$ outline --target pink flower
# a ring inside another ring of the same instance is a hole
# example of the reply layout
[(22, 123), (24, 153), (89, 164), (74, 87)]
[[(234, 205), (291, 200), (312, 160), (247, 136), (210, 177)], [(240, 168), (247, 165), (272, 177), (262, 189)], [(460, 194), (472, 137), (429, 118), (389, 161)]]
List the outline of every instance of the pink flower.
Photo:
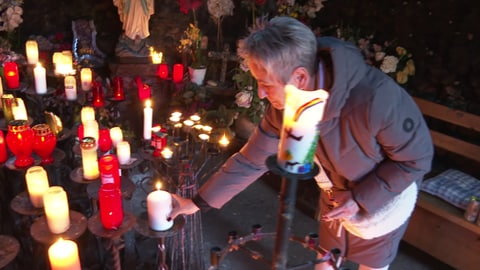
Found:
[(253, 98), (253, 94), (252, 91), (244, 90), (242, 90), (235, 95), (235, 102), (238, 107), (248, 108), (252, 105), (251, 104)]
[(180, 6), (180, 11), (185, 14), (188, 14), (190, 9), (195, 10), (201, 6), (202, 5), (202, 1), (200, 0), (178, 0), (178, 2)]

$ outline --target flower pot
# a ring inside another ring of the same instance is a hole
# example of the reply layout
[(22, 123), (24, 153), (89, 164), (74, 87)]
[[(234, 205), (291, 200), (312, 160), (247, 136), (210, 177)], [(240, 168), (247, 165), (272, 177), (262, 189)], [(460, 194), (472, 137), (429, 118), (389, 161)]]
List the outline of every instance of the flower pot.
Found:
[(191, 82), (196, 84), (199, 85), (203, 85), (203, 83), (207, 69), (205, 68), (196, 68), (188, 67), (190, 80)]

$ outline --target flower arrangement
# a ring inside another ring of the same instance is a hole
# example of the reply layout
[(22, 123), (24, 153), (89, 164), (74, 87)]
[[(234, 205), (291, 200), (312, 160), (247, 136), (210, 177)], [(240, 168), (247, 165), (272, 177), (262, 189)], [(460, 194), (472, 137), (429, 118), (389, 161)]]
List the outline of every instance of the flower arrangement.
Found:
[(207, 64), (207, 55), (208, 37), (202, 35), (201, 31), (196, 24), (190, 23), (187, 29), (185, 30), (177, 50), (181, 53), (187, 53), (191, 58), (191, 62), (190, 64), (192, 68), (205, 68)]
[(23, 21), (22, 17), (23, 11), (21, 5), (23, 4), (23, 0), (0, 0), (0, 31), (11, 32), (20, 25)]
[(268, 101), (260, 99), (257, 92), (258, 88), (257, 83), (247, 66), (242, 63), (239, 68), (237, 68), (235, 75), (233, 75), (232, 79), (235, 83), (235, 87), (238, 91), (235, 97), (235, 101), (236, 109), (240, 116), (242, 115), (246, 117), (255, 124), (259, 122), (264, 115), (265, 111)]
[(221, 24), (224, 17), (228, 15), (233, 15), (234, 4), (232, 0), (208, 0), (207, 3), (208, 10), (212, 18), (216, 24), (217, 26), (217, 41), (216, 39), (217, 46), (217, 50), (220, 50), (222, 47), (222, 33)]
[(305, 0), (301, 1), (289, 0), (278, 0), (277, 5), (278, 9), (277, 10), (278, 15), (284, 16), (288, 16), (296, 18), (302, 21), (306, 22), (316, 17), (317, 12), (318, 12), (324, 7), (323, 2), (327, 0)]

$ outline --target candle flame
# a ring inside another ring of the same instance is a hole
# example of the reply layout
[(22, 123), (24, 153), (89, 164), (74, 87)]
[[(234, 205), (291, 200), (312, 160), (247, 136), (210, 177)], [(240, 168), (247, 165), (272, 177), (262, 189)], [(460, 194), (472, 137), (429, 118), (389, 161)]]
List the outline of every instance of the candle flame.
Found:
[(225, 134), (223, 134), (223, 135), (219, 141), (219, 143), (223, 146), (225, 146), (229, 144), (229, 140), (227, 138)]
[(161, 182), (157, 182), (155, 188), (156, 186), (156, 190), (160, 190), (162, 186)]
[(152, 129), (152, 132), (156, 132), (160, 131), (161, 127), (162, 126), (159, 125), (152, 127), (151, 131)]
[(151, 106), (151, 100), (149, 99), (147, 99), (145, 103), (145, 107), (148, 108), (152, 107)]

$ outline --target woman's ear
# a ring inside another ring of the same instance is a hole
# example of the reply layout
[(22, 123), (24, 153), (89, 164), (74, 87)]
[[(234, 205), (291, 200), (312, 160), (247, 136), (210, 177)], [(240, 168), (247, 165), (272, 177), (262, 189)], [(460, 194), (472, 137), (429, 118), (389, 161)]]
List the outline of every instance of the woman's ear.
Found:
[(303, 67), (297, 67), (293, 72), (290, 82), (291, 83), (295, 85), (298, 89), (311, 89), (310, 84), (311, 86), (312, 79), (309, 74), (307, 69)]

